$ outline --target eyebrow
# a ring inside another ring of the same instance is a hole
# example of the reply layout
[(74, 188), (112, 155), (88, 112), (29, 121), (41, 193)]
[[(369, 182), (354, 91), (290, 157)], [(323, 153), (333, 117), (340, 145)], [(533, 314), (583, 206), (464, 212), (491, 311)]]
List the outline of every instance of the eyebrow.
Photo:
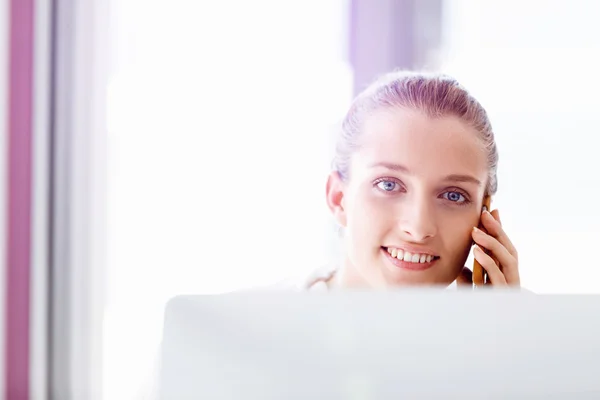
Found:
[[(469, 175), (457, 174), (452, 174), (445, 177), (442, 181), (448, 182), (452, 182), (473, 183), (481, 187), (482, 182), (474, 177)], [(411, 171), (406, 167), (400, 164), (384, 162), (378, 162), (370, 165), (371, 169), (372, 168), (382, 167), (390, 170), (402, 172), (407, 174), (411, 174)]]

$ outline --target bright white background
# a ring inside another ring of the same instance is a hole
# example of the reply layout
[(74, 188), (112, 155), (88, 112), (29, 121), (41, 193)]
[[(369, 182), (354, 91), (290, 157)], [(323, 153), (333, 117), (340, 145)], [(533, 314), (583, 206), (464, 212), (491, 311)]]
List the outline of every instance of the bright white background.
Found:
[(323, 197), (329, 162), (328, 137), (351, 100), (352, 78), (346, 62), (346, 2), (317, 0), (300, 2), (254, 1), (225, 2), (121, 0), (112, 3), (115, 61), (109, 89), (109, 222), (107, 306), (105, 328), (104, 398), (109, 399), (132, 399), (143, 379), (147, 379), (159, 342), (163, 305), (170, 296), (181, 293), (214, 293), (270, 283), (307, 272), (331, 259), (334, 232)]
[[(351, 96), (351, 71), (345, 62), (347, 7), (345, 0), (292, 2), (268, 1), (207, 2), (176, 0), (113, 0), (114, 67), (109, 89), (109, 271), (105, 331), (104, 398), (109, 399), (132, 399), (149, 373), (159, 339), (164, 301), (176, 293), (214, 293), (273, 282), (291, 275), (302, 274), (330, 260), (335, 253), (333, 228), (324, 203), (324, 184), (329, 165), (331, 129), (345, 111)], [(593, 207), (598, 194), (596, 136), (600, 118), (597, 112), (600, 26), (592, 21), (600, 6), (594, 1), (512, 1), (446, 0), (444, 70), (457, 76), (487, 106), (496, 131), (501, 154), (500, 191), (494, 204), (500, 207), (503, 221), (520, 251), (523, 284), (538, 293), (599, 292), (597, 266), (590, 252), (597, 242), (600, 213)]]

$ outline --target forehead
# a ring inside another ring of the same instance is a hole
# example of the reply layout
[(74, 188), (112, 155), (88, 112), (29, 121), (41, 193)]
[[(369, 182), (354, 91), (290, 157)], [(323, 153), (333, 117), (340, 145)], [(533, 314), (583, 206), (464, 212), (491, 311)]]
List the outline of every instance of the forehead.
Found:
[(432, 118), (419, 111), (404, 109), (394, 109), (376, 112), (370, 115), (364, 122), (360, 139), (360, 146), (356, 156), (357, 162), (370, 164), (381, 162), (402, 164), (415, 173), (427, 175), (467, 174), (476, 175), (485, 179), (487, 172), (486, 152), (477, 131), (455, 116), (448, 116)]

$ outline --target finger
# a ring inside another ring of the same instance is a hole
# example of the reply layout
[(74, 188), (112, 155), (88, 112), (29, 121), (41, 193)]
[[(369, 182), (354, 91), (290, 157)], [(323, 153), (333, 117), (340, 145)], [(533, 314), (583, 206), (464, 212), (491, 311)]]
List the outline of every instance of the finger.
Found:
[[(499, 214), (498, 209), (496, 209), (491, 211), (491, 215), (501, 224), (502, 224), (500, 218)], [(500, 262), (492, 255), (491, 256), (494, 260), (496, 264), (496, 265), (500, 266)]]
[(473, 288), (472, 271), (466, 267), (463, 267), (463, 268), (460, 273), (456, 280), (458, 286), (462, 288)]
[(474, 242), (490, 252), (491, 252), (490, 256), (494, 259), (498, 261), (501, 269), (512, 268), (517, 268), (517, 261), (513, 255), (508, 251), (506, 247), (501, 244), (499, 240), (477, 228), (474, 226), (472, 235)]
[[(503, 269), (505, 276), (509, 285), (515, 285), (520, 286), (520, 276), (518, 270), (518, 255), (517, 250), (513, 247), (511, 254), (515, 257), (516, 263), (516, 268), (511, 268), (507, 270)], [(492, 216), (502, 225), (502, 221), (501, 221), (498, 208), (491, 212)], [(510, 240), (508, 241), (512, 247)]]
[(486, 271), (490, 280), (492, 285), (497, 286), (506, 286), (507, 282), (504, 275), (500, 269), (495, 263), (493, 259), (488, 255), (476, 244), (474, 247), (474, 255), (475, 259), (479, 262)]
[(496, 220), (490, 212), (484, 211), (482, 214), (482, 222), (484, 227), (488, 234), (498, 239), (498, 240), (514, 257), (518, 259), (518, 255), (516, 249), (504, 231), (499, 221)]
[(496, 263), (496, 264), (504, 275), (508, 284), (513, 285), (520, 285), (520, 280), (518, 268), (518, 261), (497, 239), (476, 228), (474, 228), (472, 236), (475, 242), (476, 243), (483, 248), (488, 250), (489, 255)]
[(497, 209), (491, 211), (491, 215), (502, 225), (501, 218), (500, 220), (499, 210)]

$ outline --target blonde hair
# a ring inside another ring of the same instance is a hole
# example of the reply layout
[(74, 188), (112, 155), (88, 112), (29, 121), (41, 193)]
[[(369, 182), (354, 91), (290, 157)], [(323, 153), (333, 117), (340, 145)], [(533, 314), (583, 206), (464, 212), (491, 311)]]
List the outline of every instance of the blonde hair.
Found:
[(456, 116), (476, 130), (482, 140), (487, 156), (489, 173), (486, 188), (486, 195), (493, 196), (497, 190), (497, 175), (498, 153), (493, 131), (487, 113), (480, 103), (463, 87), (455, 79), (443, 74), (401, 71), (394, 71), (383, 76), (369, 86), (355, 98), (343, 121), (340, 134), (337, 141), (333, 163), (333, 169), (339, 173), (342, 179), (348, 179), (350, 157), (358, 147), (358, 138), (365, 120), (370, 114), (378, 110), (399, 107), (414, 109), (425, 113), (432, 118), (447, 116)]

